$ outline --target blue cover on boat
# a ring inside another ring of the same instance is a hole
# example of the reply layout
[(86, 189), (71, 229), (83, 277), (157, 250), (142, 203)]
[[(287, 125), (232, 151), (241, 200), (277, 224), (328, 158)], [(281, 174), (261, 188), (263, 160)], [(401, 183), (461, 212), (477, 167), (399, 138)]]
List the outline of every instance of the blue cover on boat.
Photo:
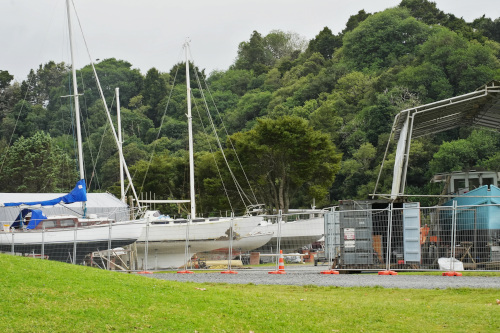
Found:
[(27, 229), (35, 229), (40, 222), (48, 218), (46, 217), (41, 210), (32, 210), (32, 215), (27, 227)]
[(17, 228), (17, 229), (21, 228), (21, 221), (24, 221), (24, 218), (31, 212), (32, 214), (30, 220), (28, 224), (27, 229), (35, 229), (38, 224), (42, 221), (48, 218), (45, 216), (41, 210), (23, 209), (19, 214), (16, 220), (12, 223), (10, 227), (13, 228)]
[(23, 205), (32, 206), (38, 205), (45, 206), (53, 206), (58, 204), (62, 202), (63, 203), (68, 204), (76, 202), (83, 202), (87, 201), (85, 180), (81, 178), (77, 183), (74, 189), (69, 193), (61, 197), (49, 200), (41, 201), (29, 202), (25, 202), (5, 203), (4, 206), (19, 206)]

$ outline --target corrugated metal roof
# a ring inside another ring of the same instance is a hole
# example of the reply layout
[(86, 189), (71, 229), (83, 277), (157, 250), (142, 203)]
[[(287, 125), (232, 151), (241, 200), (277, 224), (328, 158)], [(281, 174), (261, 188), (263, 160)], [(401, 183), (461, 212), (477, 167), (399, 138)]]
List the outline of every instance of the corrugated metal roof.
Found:
[(407, 117), (413, 118), (411, 137), (416, 138), (427, 135), (437, 133), (462, 126), (476, 126), (485, 127), (498, 130), (500, 127), (500, 81), (491, 81), (473, 92), (463, 95), (420, 106), (402, 111), (397, 115), (394, 124), (395, 139), (398, 140), (404, 123)]

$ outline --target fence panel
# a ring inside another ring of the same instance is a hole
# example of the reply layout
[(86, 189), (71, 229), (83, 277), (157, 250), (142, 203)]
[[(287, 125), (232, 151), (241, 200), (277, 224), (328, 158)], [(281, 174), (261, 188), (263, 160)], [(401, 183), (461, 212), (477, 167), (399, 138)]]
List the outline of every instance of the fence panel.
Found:
[[(500, 225), (497, 213), (500, 205), (483, 205), (451, 206), (419, 207), (418, 203), (399, 204), (395, 207), (389, 204), (382, 208), (367, 202), (356, 203), (342, 205), (339, 211), (327, 213), (325, 217), (325, 253), (333, 264), (333, 268), (348, 270), (449, 270), (455, 271), (468, 270), (500, 270)], [(335, 244), (334, 239), (340, 239), (339, 243)]]

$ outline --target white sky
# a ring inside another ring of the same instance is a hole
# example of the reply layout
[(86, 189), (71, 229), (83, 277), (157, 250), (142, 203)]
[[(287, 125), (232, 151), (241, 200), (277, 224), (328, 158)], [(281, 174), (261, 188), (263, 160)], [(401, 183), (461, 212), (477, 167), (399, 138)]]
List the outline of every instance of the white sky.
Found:
[[(309, 40), (314, 38), (326, 25), (336, 34), (344, 28), (348, 18), (362, 9), (371, 13), (397, 6), (402, 0), (186, 0), (73, 0), (93, 59), (103, 59), (112, 57), (130, 62), (134, 68), (139, 68), (144, 75), (152, 66), (163, 72), (169, 71), (175, 63), (182, 61), (182, 45), (186, 37), (190, 38), (193, 58), (198, 68), (205, 68), (208, 74), (215, 69), (226, 70), (234, 61), (239, 43), (248, 40), (254, 29), (264, 36), (274, 29), (295, 32)], [(0, 0), (0, 69), (10, 71), (18, 82), (25, 79), (29, 71), (50, 60), (71, 63), (68, 50), (65, 0)], [(500, 17), (500, 6), (497, 0), (434, 0), (440, 10), (464, 18), (468, 23), (484, 14), (493, 19)], [(75, 63), (78, 69), (89, 63), (81, 37), (75, 37)], [(80, 36), (79, 29), (75, 28), (73, 34)]]

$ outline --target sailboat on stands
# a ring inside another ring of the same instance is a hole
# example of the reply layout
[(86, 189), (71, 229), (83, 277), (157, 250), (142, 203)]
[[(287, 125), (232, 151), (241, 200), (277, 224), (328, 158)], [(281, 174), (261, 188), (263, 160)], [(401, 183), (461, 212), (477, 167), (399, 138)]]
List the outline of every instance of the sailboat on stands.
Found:
[(273, 235), (267, 244), (255, 249), (256, 252), (269, 253), (273, 253), (277, 251), (278, 243), (281, 250), (285, 253), (295, 252), (316, 242), (320, 242), (323, 238), (325, 233), (324, 228), (324, 218), (325, 210), (317, 209), (314, 208), (309, 210), (290, 210), (288, 216), (284, 217), (287, 221), (274, 217), (264, 222), (255, 229), (254, 232), (260, 232), (271, 231)]
[(137, 253), (139, 264), (144, 269), (178, 268), (186, 264), (195, 253), (204, 252), (226, 247), (229, 242), (228, 235), (233, 235), (235, 247), (238, 247), (238, 240), (259, 240), (255, 247), (259, 247), (261, 242), (265, 243), (271, 238), (272, 234), (268, 232), (258, 237), (250, 232), (263, 221), (262, 216), (253, 216), (249, 214), (245, 216), (231, 217), (197, 218), (195, 198), (193, 140), (192, 127), (191, 100), (188, 53), (189, 42), (184, 43), (186, 58), (187, 111), (189, 142), (190, 186), (190, 200), (141, 200), (141, 203), (190, 203), (190, 214), (187, 219), (174, 219), (157, 211), (146, 211), (144, 216), (148, 222), (137, 242)]
[[(80, 178), (75, 187), (70, 193), (50, 200), (23, 202), (0, 203), (4, 207), (18, 207), (20, 211), (16, 220), (9, 224), (4, 224), (3, 230), (0, 231), (0, 251), (43, 257), (48, 259), (62, 261), (81, 262), (88, 253), (105, 249), (129, 245), (137, 240), (144, 226), (143, 221), (127, 221), (117, 222), (109, 218), (99, 218), (93, 214), (86, 215), (86, 206), (87, 196), (84, 175), (80, 115), (76, 74), (74, 63), (69, 0), (66, 1), (72, 63), (73, 92)], [(67, 205), (78, 202), (82, 203), (83, 216), (69, 215), (46, 216), (40, 208), (49, 206), (62, 205)]]

